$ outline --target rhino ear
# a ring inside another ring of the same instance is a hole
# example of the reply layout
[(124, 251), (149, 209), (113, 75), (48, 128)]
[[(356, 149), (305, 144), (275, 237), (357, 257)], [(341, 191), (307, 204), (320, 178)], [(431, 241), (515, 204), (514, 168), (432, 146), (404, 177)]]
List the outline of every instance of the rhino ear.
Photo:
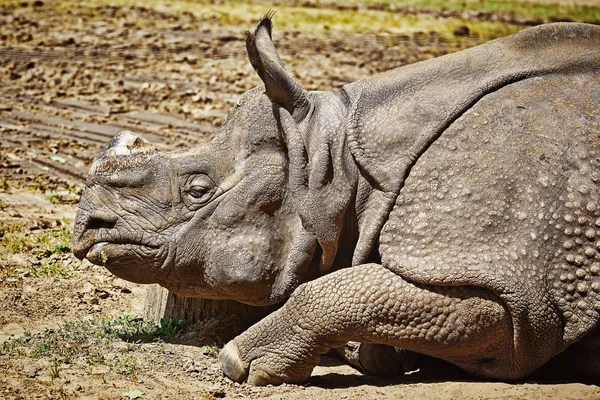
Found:
[(246, 47), (251, 64), (265, 85), (267, 96), (274, 102), (282, 106), (293, 116), (295, 121), (298, 122), (304, 118), (308, 112), (308, 100), (306, 94), (302, 88), (285, 69), (272, 41), (271, 36), (272, 23), (271, 20), (273, 12), (269, 12), (258, 24), (254, 32), (248, 32), (246, 39)]

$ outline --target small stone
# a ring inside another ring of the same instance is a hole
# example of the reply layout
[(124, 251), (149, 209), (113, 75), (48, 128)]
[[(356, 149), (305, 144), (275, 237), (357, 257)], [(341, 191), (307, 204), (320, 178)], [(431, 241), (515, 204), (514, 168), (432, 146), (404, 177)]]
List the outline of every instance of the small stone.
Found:
[(212, 398), (223, 398), (227, 395), (226, 394), (221, 388), (214, 386), (210, 387), (207, 390), (211, 395)]
[(94, 286), (93, 284), (89, 282), (85, 282), (83, 285), (82, 289), (78, 292), (83, 293), (90, 293), (94, 290)]
[(32, 364), (29, 364), (23, 367), (22, 373), (29, 378), (33, 378), (37, 377), (39, 370), (36, 366)]
[(470, 33), (470, 28), (464, 25), (460, 25), (454, 29), (453, 34), (456, 36), (468, 36)]
[(188, 373), (196, 373), (200, 372), (200, 369), (196, 366), (194, 361), (191, 361), (185, 368), (185, 372)]

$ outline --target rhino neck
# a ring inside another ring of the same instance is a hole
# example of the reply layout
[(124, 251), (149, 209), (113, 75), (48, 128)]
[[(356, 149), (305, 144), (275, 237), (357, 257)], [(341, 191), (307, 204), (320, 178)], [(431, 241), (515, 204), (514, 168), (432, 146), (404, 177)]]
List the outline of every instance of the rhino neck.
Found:
[[(304, 229), (311, 235), (318, 246), (315, 251), (318, 257), (318, 273), (323, 274), (333, 269), (350, 266), (358, 237), (359, 208), (356, 203), (359, 190), (359, 172), (350, 151), (346, 129), (350, 101), (343, 90), (335, 92), (309, 92), (310, 109), (305, 119), (299, 123), (295, 123), (286, 113), (281, 112), (280, 119), (288, 149), (290, 194)], [(360, 190), (365, 190), (366, 186), (361, 186)]]

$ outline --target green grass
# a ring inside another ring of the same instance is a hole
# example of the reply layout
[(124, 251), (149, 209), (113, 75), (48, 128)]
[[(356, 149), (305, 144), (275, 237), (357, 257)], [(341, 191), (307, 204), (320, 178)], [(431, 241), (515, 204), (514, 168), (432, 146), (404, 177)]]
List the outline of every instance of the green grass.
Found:
[(15, 224), (5, 226), (0, 229), (0, 252), (4, 252), (17, 253), (25, 251), (37, 250), (40, 255), (47, 257), (53, 254), (69, 252), (71, 251), (70, 245), (72, 237), (70, 222), (65, 219), (57, 220), (58, 227), (50, 229), (39, 229), (31, 231), (24, 226)]
[[(43, 332), (35, 335), (26, 331), (22, 336), (6, 340), (0, 346), (0, 356), (24, 356), (35, 359), (46, 357), (61, 363), (72, 363), (76, 358), (81, 358), (90, 369), (99, 364), (111, 364), (118, 372), (127, 374), (131, 376), (135, 375), (135, 364), (131, 357), (121, 355), (112, 361), (106, 359), (105, 355), (113, 343), (121, 341), (128, 343), (124, 351), (134, 350), (137, 345), (144, 342), (159, 342), (185, 332), (193, 326), (180, 319), (162, 320), (158, 326), (150, 322), (126, 315), (114, 318), (100, 317), (86, 321), (67, 321), (57, 329), (47, 329)], [(216, 355), (216, 348), (208, 347), (205, 354), (210, 355)]]
[[(320, 33), (331, 31), (371, 33), (385, 32), (403, 34), (434, 31), (446, 36), (451, 36), (453, 31), (459, 26), (467, 26), (472, 34), (485, 38), (491, 38), (504, 36), (522, 29), (522, 26), (497, 22), (453, 17), (441, 18), (428, 11), (444, 9), (460, 12), (470, 10), (510, 14), (521, 18), (537, 21), (565, 20), (584, 21), (600, 21), (600, 6), (582, 5), (564, 5), (552, 3), (547, 0), (534, 1), (482, 0), (454, 0), (450, 1), (432, 0), (368, 0), (360, 1), (356, 0), (330, 1), (319, 1), (320, 7), (309, 7), (297, 6), (283, 2), (274, 7), (277, 13), (275, 19), (276, 31), (298, 31)], [(217, 2), (205, 0), (196, 1), (188, 0), (147, 0), (143, 1), (117, 0), (93, 0), (82, 2), (71, 0), (57, 0), (46, 4), (60, 13), (66, 13), (78, 9), (87, 9), (87, 14), (94, 16), (96, 9), (108, 6), (141, 6), (174, 16), (190, 13), (195, 17), (195, 22), (190, 23), (190, 29), (197, 29), (208, 22), (213, 24), (232, 25), (242, 29), (251, 28), (273, 5), (268, 2), (261, 2), (225, 0)], [(139, 27), (151, 25), (157, 28), (166, 28), (172, 21), (148, 18), (136, 21)], [(424, 11), (420, 13), (402, 13), (402, 9), (409, 6)], [(0, 0), (0, 4), (18, 6), (20, 2), (9, 0)], [(362, 4), (368, 7), (332, 7), (333, 5), (356, 6)]]
[(67, 271), (66, 271), (56, 264), (48, 264), (44, 263), (39, 266), (32, 266), (29, 271), (33, 276), (38, 277), (43, 277), (47, 276), (65, 278), (69, 278), (73, 275)]
[(600, 6), (597, 2), (595, 5), (572, 5), (550, 4), (540, 4), (532, 2), (517, 3), (506, 1), (488, 1), (489, 4), (487, 8), (490, 11), (500, 11), (513, 12), (517, 15), (521, 15), (525, 17), (544, 19), (550, 19), (554, 18), (561, 19), (570, 19), (575, 21), (590, 22), (600, 22)]
[(117, 356), (117, 357), (114, 363), (114, 367), (118, 373), (128, 375), (133, 382), (137, 381), (137, 363), (134, 357), (128, 356)]
[(542, 1), (488, 0), (394, 0), (345, 0), (337, 3), (353, 5), (363, 4), (383, 6), (391, 10), (397, 10), (409, 6), (415, 7), (426, 10), (437, 10), (444, 9), (458, 11), (474, 10), (498, 13), (510, 13), (522, 18), (547, 20), (548, 19), (571, 19), (577, 21), (600, 21), (600, 5), (589, 0), (583, 4), (560, 4), (560, 1), (554, 1), (550, 0)]
[[(36, 277), (49, 276), (68, 278), (72, 275), (63, 269), (53, 256), (71, 253), (71, 241), (72, 237), (71, 222), (64, 219), (56, 221), (57, 227), (31, 230), (26, 226), (15, 224), (3, 226), (0, 230), (0, 274), (11, 275), (27, 272)], [(23, 262), (13, 262), (12, 257), (20, 254), (26, 254), (28, 258), (38, 259), (37, 263), (30, 261), (23, 265)]]
[(108, 319), (101, 319), (93, 321), (89, 323), (89, 330), (94, 334), (102, 338), (119, 338), (127, 342), (150, 341), (166, 338), (171, 338), (184, 327), (185, 321), (181, 319), (161, 320), (158, 326), (150, 322), (146, 321), (126, 315), (118, 317), (114, 320)]
[[(145, 352), (149, 350), (163, 355), (166, 351), (164, 340), (173, 338), (188, 337), (190, 333), (194, 334), (199, 325), (188, 324), (182, 319), (161, 320), (159, 325), (128, 315), (123, 315), (115, 318), (101, 317), (83, 321), (67, 321), (56, 329), (49, 329), (37, 334), (26, 331), (20, 336), (9, 339), (0, 344), (0, 365), (4, 361), (20, 358), (26, 360), (39, 360), (47, 365), (47, 372), (52, 381), (63, 378), (61, 372), (65, 364), (73, 368), (78, 368), (101, 379), (106, 384), (107, 373), (114, 373), (126, 376), (131, 381), (136, 382), (144, 364), (140, 363), (141, 351)], [(204, 346), (201, 351), (207, 356), (216, 357), (218, 353), (217, 346)], [(173, 368), (182, 368), (181, 360), (176, 358), (173, 362)], [(151, 343), (152, 347), (142, 347), (142, 343)]]
[(60, 378), (60, 371), (59, 367), (58, 362), (57, 360), (54, 360), (50, 368), (50, 375), (52, 380)]
[[(496, 22), (479, 21), (456, 18), (442, 18), (427, 14), (407, 14), (388, 12), (384, 10), (368, 10), (302, 7), (281, 4), (276, 7), (275, 25), (277, 31), (298, 31), (320, 33), (331, 31), (373, 33), (385, 32), (409, 34), (416, 32), (436, 31), (444, 35), (450, 35), (460, 25), (468, 26), (473, 34), (488, 37), (504, 36), (520, 29), (519, 27)], [(171, 15), (180, 15), (185, 12), (193, 14), (197, 21), (189, 26), (195, 30), (208, 22), (247, 28), (254, 26), (258, 19), (269, 11), (271, 4), (258, 4), (248, 1), (226, 1), (213, 4), (207, 1), (167, 0), (148, 0), (138, 4)], [(86, 14), (95, 15), (93, 9), (110, 5), (123, 7), (133, 4), (128, 0), (94, 0), (83, 3), (71, 0), (61, 0), (53, 3), (57, 12), (69, 12), (79, 7), (89, 9)], [(153, 26), (157, 28), (166, 28), (171, 22), (158, 19), (144, 19), (136, 22), (139, 27)]]
[(37, 334), (26, 331), (21, 336), (9, 339), (0, 344), (0, 362), (17, 358), (33, 360), (44, 360), (47, 366), (46, 370), (51, 380), (62, 379), (61, 372), (65, 364), (73, 368), (79, 368), (102, 379), (106, 384), (105, 375), (107, 371), (125, 376), (133, 382), (137, 382), (140, 366), (137, 359), (142, 343), (156, 343), (155, 351), (163, 352), (163, 340), (185, 332), (188, 326), (182, 319), (162, 320), (158, 326), (150, 322), (126, 315), (114, 318), (102, 317), (84, 321), (66, 322), (55, 329), (49, 329)]

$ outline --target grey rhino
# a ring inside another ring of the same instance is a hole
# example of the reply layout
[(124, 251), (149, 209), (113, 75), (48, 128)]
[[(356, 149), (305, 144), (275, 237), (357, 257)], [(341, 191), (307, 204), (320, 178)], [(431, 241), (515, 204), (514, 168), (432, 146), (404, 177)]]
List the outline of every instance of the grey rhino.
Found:
[(190, 149), (164, 152), (129, 132), (119, 132), (93, 161), (77, 213), (73, 239), (74, 255), (106, 267), (119, 277), (141, 283), (159, 283), (178, 295), (233, 300), (261, 306), (286, 301), (284, 305), (227, 344), (218, 357), (225, 374), (232, 379), (259, 385), (306, 381), (322, 353), (350, 341), (388, 345), (443, 359), (478, 377), (506, 380), (522, 379), (559, 353), (590, 377), (600, 377), (598, 357), (600, 294), (600, 27), (575, 23), (557, 23), (537, 27), (460, 52), (382, 73), (347, 85), (336, 91), (305, 91), (284, 68), (271, 39), (271, 20), (268, 15), (246, 39), (250, 61), (264, 84), (242, 95), (225, 123), (209, 142)]

